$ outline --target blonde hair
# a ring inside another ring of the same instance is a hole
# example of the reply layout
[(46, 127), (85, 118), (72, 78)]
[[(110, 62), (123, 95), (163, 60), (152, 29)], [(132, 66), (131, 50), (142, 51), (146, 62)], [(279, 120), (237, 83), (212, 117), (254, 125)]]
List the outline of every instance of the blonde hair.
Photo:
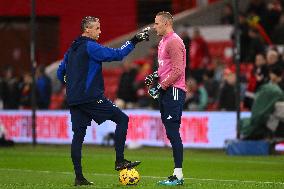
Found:
[(162, 18), (166, 21), (169, 21), (172, 25), (173, 23), (173, 17), (170, 13), (165, 11), (160, 11), (162, 12), (159, 12), (155, 15), (157, 16), (159, 16), (164, 17)]

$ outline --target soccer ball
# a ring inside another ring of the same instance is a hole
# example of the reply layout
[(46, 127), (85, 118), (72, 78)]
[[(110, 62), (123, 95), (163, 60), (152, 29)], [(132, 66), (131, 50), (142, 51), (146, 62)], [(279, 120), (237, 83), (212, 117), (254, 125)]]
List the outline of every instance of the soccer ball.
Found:
[(134, 185), (138, 183), (140, 179), (140, 178), (139, 174), (137, 170), (133, 168), (128, 168), (121, 170), (119, 174), (119, 182), (123, 185)]

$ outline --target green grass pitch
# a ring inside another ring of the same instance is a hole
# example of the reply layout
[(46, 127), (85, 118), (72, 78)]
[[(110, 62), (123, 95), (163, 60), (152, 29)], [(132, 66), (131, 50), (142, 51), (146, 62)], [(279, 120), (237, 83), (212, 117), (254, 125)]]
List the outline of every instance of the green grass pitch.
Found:
[[(185, 150), (184, 155), (184, 170), (185, 184), (175, 188), (198, 189), (284, 189), (284, 155), (247, 157), (233, 157), (227, 156), (222, 150)], [(73, 186), (74, 178), (68, 145), (59, 146), (49, 145), (39, 145), (35, 147), (28, 145), (16, 145), (15, 147), (9, 148), (0, 148), (0, 189), (10, 189), (14, 188), (27, 189), (43, 189), (78, 188)], [(145, 148), (134, 150), (126, 150), (125, 153), (126, 158), (132, 160), (141, 160), (142, 162), (137, 169), (140, 172), (141, 179), (137, 186), (123, 186), (118, 183), (118, 172), (114, 170), (114, 164), (115, 156), (114, 149), (109, 147), (101, 147), (90, 145), (84, 145), (83, 150), (83, 170), (87, 179), (94, 182), (95, 186), (84, 186), (79, 188), (132, 188), (152, 189), (173, 188), (159, 186), (155, 183), (160, 180), (165, 178), (171, 174), (173, 169), (173, 162), (170, 148)]]

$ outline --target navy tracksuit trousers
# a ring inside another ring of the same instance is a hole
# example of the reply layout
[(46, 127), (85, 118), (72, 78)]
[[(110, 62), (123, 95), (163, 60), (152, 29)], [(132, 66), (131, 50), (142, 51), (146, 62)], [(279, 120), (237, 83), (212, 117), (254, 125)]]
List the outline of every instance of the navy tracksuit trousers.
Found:
[(166, 134), (172, 146), (175, 168), (182, 168), (183, 156), (183, 146), (179, 131), (181, 120), (182, 112), (185, 100), (185, 91), (182, 90), (174, 87), (170, 87), (166, 90), (162, 90), (160, 91), (159, 100), (159, 104), (160, 108), (161, 118), (166, 130)]
[(71, 156), (76, 176), (77, 178), (83, 177), (82, 171), (81, 158), (82, 145), (85, 137), (86, 133), (87, 126), (91, 126), (91, 121), (93, 120), (100, 124), (107, 120), (111, 120), (117, 124), (115, 132), (115, 139), (116, 161), (122, 161), (124, 158), (124, 149), (126, 138), (128, 125), (129, 117), (124, 113), (110, 101), (104, 97), (102, 99), (89, 103), (70, 106), (71, 120), (72, 124), (73, 136), (71, 147)]

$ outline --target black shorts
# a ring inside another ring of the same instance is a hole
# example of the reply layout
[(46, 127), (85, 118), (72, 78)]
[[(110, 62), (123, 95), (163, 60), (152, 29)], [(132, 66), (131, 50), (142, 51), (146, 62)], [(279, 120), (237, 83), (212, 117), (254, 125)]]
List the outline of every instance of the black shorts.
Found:
[(91, 121), (93, 120), (98, 124), (100, 124), (107, 120), (111, 120), (115, 117), (120, 116), (123, 114), (125, 115), (118, 107), (109, 100), (104, 97), (98, 100), (88, 103), (70, 106), (70, 109), (72, 126), (78, 126), (82, 127), (89, 126), (91, 125)]

